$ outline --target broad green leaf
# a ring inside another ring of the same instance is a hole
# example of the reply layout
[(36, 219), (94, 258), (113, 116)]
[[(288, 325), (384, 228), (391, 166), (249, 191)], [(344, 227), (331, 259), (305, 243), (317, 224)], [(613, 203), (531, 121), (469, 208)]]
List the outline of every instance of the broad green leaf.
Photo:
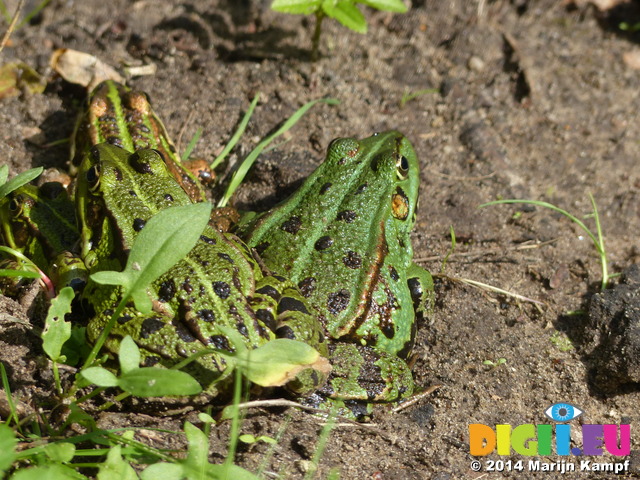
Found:
[(44, 452), (51, 461), (55, 463), (66, 463), (70, 462), (73, 458), (75, 454), (76, 447), (72, 444), (67, 442), (62, 442), (60, 443), (50, 443), (44, 447)]
[(317, 350), (307, 344), (289, 339), (275, 339), (256, 349), (250, 351), (241, 357), (237, 357), (238, 367), (247, 378), (252, 382), (262, 386), (281, 386), (294, 378), (298, 372), (308, 368), (312, 368), (324, 374), (329, 374), (330, 366), (326, 358), (322, 357)]
[(125, 269), (121, 273), (111, 272), (97, 272), (90, 277), (98, 283), (104, 284), (121, 285), (125, 288), (124, 297), (131, 295), (139, 311), (147, 314), (151, 312), (151, 302), (146, 292), (146, 287), (167, 271), (180, 260), (185, 257), (197, 242), (209, 219), (212, 206), (210, 203), (204, 202), (190, 205), (170, 207), (161, 211), (150, 219), (137, 237), (131, 249)]
[(201, 392), (202, 388), (194, 378), (185, 372), (167, 369), (151, 367), (145, 367), (143, 368), (137, 368), (122, 374), (118, 380), (118, 386), (127, 392), (140, 397), (196, 395)]
[(91, 430), (97, 429), (96, 421), (95, 421), (94, 417), (90, 415), (83, 410), (74, 402), (69, 405), (70, 413), (67, 419), (68, 424), (76, 423), (85, 427)]
[(215, 424), (216, 422), (214, 418), (210, 415), (206, 413), (202, 412), (201, 411), (198, 415), (199, 422), (200, 421), (204, 423), (210, 423)]
[(90, 367), (85, 369), (81, 370), (80, 375), (92, 383), (99, 386), (104, 387), (111, 387), (118, 386), (118, 378), (114, 374), (102, 367)]
[[(184, 430), (188, 443), (188, 454), (184, 463), (185, 473), (189, 472), (189, 474), (198, 473), (197, 477), (205, 478), (204, 474), (207, 470), (209, 466), (208, 456), (209, 446), (208, 439), (204, 432), (189, 422), (185, 422)], [(192, 479), (191, 475), (187, 475)]]
[(71, 323), (64, 320), (64, 316), (71, 311), (71, 303), (75, 295), (74, 290), (70, 287), (64, 287), (57, 296), (52, 301), (45, 320), (45, 327), (42, 334), (43, 348), (49, 357), (55, 362), (59, 361), (62, 347), (71, 335)]
[(133, 370), (139, 368), (141, 359), (139, 348), (131, 336), (127, 335), (121, 342), (118, 354), (118, 356), (121, 372), (124, 374)]
[(367, 26), (366, 19), (357, 7), (350, 0), (339, 0), (337, 3), (332, 0), (324, 0), (322, 7), (323, 11), (330, 17), (335, 19), (345, 26), (359, 33), (365, 34), (367, 31)]
[(144, 470), (140, 475), (141, 480), (156, 480), (160, 479), (165, 480), (181, 480), (185, 478), (183, 465), (176, 463), (167, 463), (164, 462), (151, 465)]
[[(98, 480), (137, 480), (138, 478), (135, 471), (128, 462), (122, 458), (121, 449), (122, 449), (121, 445), (115, 445), (109, 450), (105, 462), (99, 465), (99, 469), (97, 477)], [(156, 477), (160, 479), (164, 477)]]
[(3, 473), (10, 468), (14, 461), (16, 456), (15, 448), (17, 443), (14, 431), (5, 424), (0, 424), (0, 477), (3, 477)]
[(98, 283), (105, 285), (124, 285), (123, 282), (124, 272), (110, 271), (102, 271), (91, 274), (91, 278)]
[(86, 339), (86, 327), (80, 327), (72, 324), (71, 334), (70, 338), (64, 343), (61, 354), (66, 358), (65, 364), (74, 366), (77, 365), (81, 357), (84, 358), (89, 354), (90, 347)]
[(382, 11), (388, 11), (402, 13), (406, 13), (408, 9), (404, 3), (400, 0), (357, 0), (357, 2)]
[(16, 189), (28, 183), (39, 176), (43, 172), (43, 167), (40, 167), (28, 170), (17, 175), (7, 182), (0, 185), (0, 198), (4, 197)]
[(272, 0), (271, 9), (275, 11), (292, 14), (312, 14), (319, 10), (322, 0)]
[(218, 480), (227, 480), (231, 479), (236, 480), (260, 480), (261, 477), (259, 477), (244, 469), (234, 464), (224, 464), (220, 465), (216, 464), (214, 465), (209, 465), (207, 478), (212, 478)]
[(270, 444), (277, 444), (277, 440), (271, 437), (261, 435), (257, 437), (251, 434), (243, 434), (238, 437), (238, 440), (244, 443), (251, 444), (256, 443), (261, 441)]
[(11, 478), (11, 480), (76, 480), (85, 480), (88, 478), (65, 465), (59, 464), (50, 464), (47, 465), (23, 469), (18, 470)]

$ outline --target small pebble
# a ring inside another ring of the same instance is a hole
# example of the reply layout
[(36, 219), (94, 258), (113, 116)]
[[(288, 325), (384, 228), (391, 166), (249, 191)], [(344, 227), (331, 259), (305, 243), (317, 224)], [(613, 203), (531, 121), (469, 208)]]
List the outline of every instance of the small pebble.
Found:
[(468, 64), (468, 68), (473, 71), (479, 72), (485, 69), (485, 62), (480, 58), (476, 56), (473, 56), (469, 59)]

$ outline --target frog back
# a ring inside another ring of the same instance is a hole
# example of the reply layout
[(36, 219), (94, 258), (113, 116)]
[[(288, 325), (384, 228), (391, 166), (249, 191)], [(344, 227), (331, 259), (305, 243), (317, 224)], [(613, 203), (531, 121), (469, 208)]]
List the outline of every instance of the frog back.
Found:
[(283, 203), (260, 217), (245, 229), (248, 244), (254, 247), (268, 266), (290, 277), (320, 315), (332, 338), (350, 338), (367, 344), (384, 344), (385, 349), (394, 352), (404, 349), (413, 340), (415, 312), (412, 299), (407, 290), (408, 271), (412, 261), (412, 248), (409, 235), (414, 223), (419, 175), (415, 154), (409, 142), (399, 132), (388, 132), (364, 140), (338, 139), (331, 144), (325, 161), (305, 182), (298, 192)]

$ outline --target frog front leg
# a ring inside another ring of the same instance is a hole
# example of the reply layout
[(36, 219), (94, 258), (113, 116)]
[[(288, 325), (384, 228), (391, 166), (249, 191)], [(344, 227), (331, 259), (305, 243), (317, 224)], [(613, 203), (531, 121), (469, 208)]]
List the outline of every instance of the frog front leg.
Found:
[(414, 309), (416, 313), (422, 315), (430, 313), (433, 309), (435, 299), (433, 278), (429, 271), (412, 262), (407, 270), (407, 282), (414, 305)]

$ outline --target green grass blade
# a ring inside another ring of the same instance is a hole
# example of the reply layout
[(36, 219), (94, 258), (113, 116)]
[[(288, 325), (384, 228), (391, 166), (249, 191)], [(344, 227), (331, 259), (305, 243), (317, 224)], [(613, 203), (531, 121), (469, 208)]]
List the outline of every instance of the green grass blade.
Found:
[(552, 204), (546, 202), (529, 200), (508, 199), (506, 200), (500, 200), (489, 202), (479, 205), (479, 208), (492, 205), (503, 204), (530, 204), (550, 209), (564, 215), (576, 224), (587, 234), (594, 244), (599, 253), (601, 253), (601, 248), (598, 240), (585, 224), (578, 218), (566, 211)]
[(404, 107), (406, 103), (420, 96), (428, 94), (439, 93), (439, 88), (429, 88), (427, 89), (422, 89), (412, 93), (408, 92), (404, 93), (400, 101), (400, 108)]
[(8, 11), (6, 7), (6, 6), (2, 0), (0, 0), (0, 14), (3, 16), (6, 23), (9, 24), (11, 23), (11, 16)]
[(609, 280), (606, 252), (599, 216), (596, 204), (594, 199), (591, 193), (589, 193), (589, 197), (592, 205), (595, 224), (598, 237), (598, 244), (600, 247), (599, 251), (601, 258), (602, 275), (602, 279), (601, 290), (606, 290)]
[(253, 99), (247, 111), (240, 122), (236, 131), (223, 150), (210, 165), (210, 169), (215, 169), (226, 157), (235, 146), (243, 134), (256, 107), (261, 93), (258, 92)]
[(5, 363), (0, 362), (0, 374), (2, 381), (3, 388), (5, 392), (8, 406), (9, 406), (10, 414), (7, 418), (5, 422), (7, 425), (13, 420), (19, 428), (19, 420), (15, 403), (14, 403), (12, 395), (9, 381), (4, 364)]
[(0, 277), (11, 277), (34, 278), (40, 278), (41, 275), (37, 272), (24, 270), (0, 269)]
[(244, 160), (232, 176), (231, 181), (225, 193), (217, 206), (222, 207), (226, 206), (230, 198), (237, 188), (242, 182), (248, 171), (262, 151), (276, 138), (290, 129), (311, 107), (320, 102), (332, 105), (339, 104), (339, 100), (330, 98), (324, 98), (315, 100), (307, 103), (299, 109), (288, 119), (272, 134), (262, 140)]
[(607, 264), (606, 253), (596, 205), (592, 195), (589, 195), (593, 209), (593, 214), (595, 219), (597, 234), (597, 238), (592, 232), (582, 221), (565, 210), (547, 202), (530, 200), (510, 199), (494, 201), (482, 204), (477, 208), (480, 208), (491, 205), (504, 204), (530, 204), (546, 208), (552, 210), (561, 214), (568, 218), (582, 229), (592, 241), (600, 257), (603, 275), (602, 282), (602, 289), (605, 289), (609, 279), (607, 268)]
[(181, 160), (184, 161), (188, 160), (192, 152), (200, 138), (202, 134), (203, 130), (202, 128), (198, 128), (196, 132), (190, 141), (182, 155), (182, 156)]
[(444, 259), (443, 259), (440, 271), (440, 274), (444, 274), (447, 262), (450, 256), (454, 253), (456, 245), (456, 239), (455, 232), (453, 226), (454, 225), (450, 225), (450, 229), (451, 245)]

